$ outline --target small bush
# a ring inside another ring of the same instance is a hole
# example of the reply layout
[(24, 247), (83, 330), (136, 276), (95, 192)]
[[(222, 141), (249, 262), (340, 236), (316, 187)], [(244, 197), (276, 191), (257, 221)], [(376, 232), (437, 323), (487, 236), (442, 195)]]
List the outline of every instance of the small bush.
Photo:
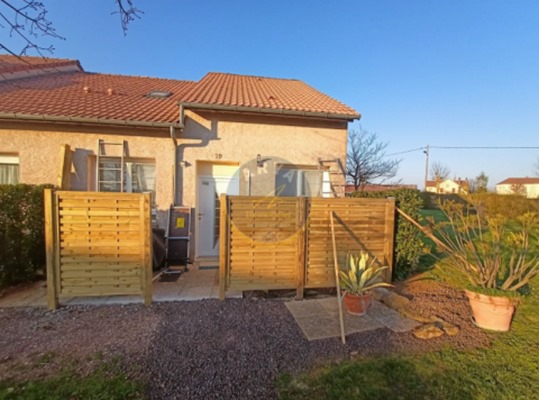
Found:
[[(407, 277), (417, 270), (419, 266), (421, 256), (425, 253), (425, 246), (422, 241), (420, 232), (415, 226), (397, 214), (396, 223), (395, 258), (395, 266), (393, 274), (395, 279), (403, 279)], [(381, 198), (394, 197), (399, 208), (415, 220), (418, 221), (421, 219), (420, 210), (423, 206), (424, 202), (420, 192), (413, 189), (396, 189), (398, 190), (371, 192), (353, 192), (350, 197), (375, 198)]]
[(52, 187), (52, 185), (36, 185), (20, 184), (16, 185), (0, 185), (0, 288), (15, 284), (32, 280), (36, 275), (37, 270), (45, 266), (44, 219), (43, 192), (46, 187)]

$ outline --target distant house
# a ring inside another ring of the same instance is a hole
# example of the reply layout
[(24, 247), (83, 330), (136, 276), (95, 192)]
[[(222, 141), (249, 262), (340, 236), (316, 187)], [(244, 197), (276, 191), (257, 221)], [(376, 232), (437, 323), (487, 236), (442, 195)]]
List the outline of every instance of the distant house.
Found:
[(539, 198), (539, 177), (532, 178), (528, 177), (511, 177), (504, 180), (496, 185), (496, 192), (499, 194), (518, 194), (524, 196), (528, 198)]
[[(369, 184), (364, 187), (363, 191), (370, 192), (386, 191), (402, 189), (413, 189), (417, 190), (417, 185), (399, 184), (392, 184), (394, 185), (389, 184), (385, 185), (386, 184)], [(346, 184), (346, 193), (352, 193), (356, 191), (355, 186), (351, 184)]]
[(443, 194), (467, 194), (469, 191), (469, 183), (467, 179), (447, 179), (443, 181), (430, 180), (426, 182), (425, 191), (434, 193)]

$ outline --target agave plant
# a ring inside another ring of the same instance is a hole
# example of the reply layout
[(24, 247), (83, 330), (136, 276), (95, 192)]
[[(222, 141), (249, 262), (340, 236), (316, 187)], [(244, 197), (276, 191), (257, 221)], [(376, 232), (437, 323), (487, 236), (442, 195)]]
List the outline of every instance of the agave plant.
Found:
[(342, 289), (351, 294), (362, 294), (367, 291), (377, 287), (388, 287), (392, 285), (381, 281), (382, 277), (381, 276), (382, 272), (389, 268), (388, 266), (379, 266), (375, 264), (375, 258), (369, 264), (369, 256), (367, 252), (362, 252), (358, 255), (348, 254), (347, 261), (348, 271), (340, 271), (340, 284)]

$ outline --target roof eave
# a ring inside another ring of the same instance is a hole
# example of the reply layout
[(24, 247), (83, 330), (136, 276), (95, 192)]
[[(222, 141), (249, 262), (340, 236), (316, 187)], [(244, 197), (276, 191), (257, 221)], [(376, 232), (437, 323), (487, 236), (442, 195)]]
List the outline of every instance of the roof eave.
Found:
[(0, 120), (31, 121), (35, 121), (61, 123), (75, 123), (96, 125), (117, 126), (132, 126), (139, 127), (162, 128), (169, 128), (170, 126), (179, 127), (178, 122), (165, 122), (149, 121), (131, 120), (109, 119), (85, 117), (76, 117), (32, 114), (12, 113), (0, 112)]
[(350, 114), (344, 114), (324, 112), (317, 112), (297, 110), (280, 109), (237, 106), (230, 106), (206, 103), (186, 102), (179, 101), (178, 103), (182, 108), (201, 109), (219, 111), (248, 112), (261, 114), (284, 115), (290, 116), (309, 117), (331, 119), (335, 119), (351, 121), (358, 120), (362, 117), (360, 113)]

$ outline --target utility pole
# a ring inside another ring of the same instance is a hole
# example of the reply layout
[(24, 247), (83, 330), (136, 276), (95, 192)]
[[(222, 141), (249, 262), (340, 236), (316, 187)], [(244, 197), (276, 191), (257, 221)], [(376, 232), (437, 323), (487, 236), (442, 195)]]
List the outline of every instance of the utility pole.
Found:
[(423, 151), (426, 156), (425, 178), (424, 181), (424, 191), (428, 190), (427, 189), (428, 172), (429, 168), (429, 156), (430, 150), (429, 145), (427, 145), (425, 150)]

